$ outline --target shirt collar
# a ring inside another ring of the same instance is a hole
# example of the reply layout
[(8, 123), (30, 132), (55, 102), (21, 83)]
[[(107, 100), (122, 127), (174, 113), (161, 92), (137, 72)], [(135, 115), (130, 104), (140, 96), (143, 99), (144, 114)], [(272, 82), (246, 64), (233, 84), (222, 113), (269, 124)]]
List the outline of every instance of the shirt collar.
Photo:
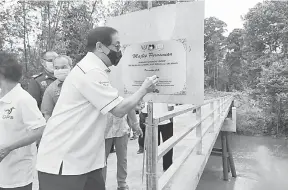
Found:
[(89, 61), (94, 63), (98, 65), (98, 67), (99, 67), (104, 71), (107, 73), (110, 73), (111, 71), (104, 63), (100, 58), (93, 53), (92, 52), (88, 52), (86, 56), (86, 57)]
[(8, 103), (12, 103), (12, 101), (14, 98), (19, 96), (20, 95), (19, 93), (19, 89), (21, 89), (21, 85), (18, 83), (15, 87), (10, 90), (4, 97), (0, 98), (0, 102)]
[(54, 73), (51, 73), (47, 71), (44, 69), (44, 74), (46, 79), (51, 79), (55, 80), (56, 79), (53, 74)]

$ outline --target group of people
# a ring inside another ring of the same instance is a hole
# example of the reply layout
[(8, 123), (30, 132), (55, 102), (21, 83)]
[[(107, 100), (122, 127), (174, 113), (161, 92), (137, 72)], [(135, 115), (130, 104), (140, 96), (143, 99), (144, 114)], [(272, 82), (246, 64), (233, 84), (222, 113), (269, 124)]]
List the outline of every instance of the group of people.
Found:
[[(127, 146), (131, 128), (139, 138), (139, 153), (144, 152), (145, 120), (147, 116), (146, 105), (142, 100), (145, 95), (154, 91), (158, 80), (157, 76), (148, 77), (134, 94), (126, 98), (119, 96), (117, 89), (112, 86), (108, 78), (111, 66), (117, 66), (122, 56), (120, 49), (120, 42), (117, 29), (109, 27), (98, 27), (89, 31), (87, 38), (87, 55), (73, 67), (71, 58), (65, 55), (60, 55), (52, 51), (46, 52), (42, 56), (43, 73), (33, 76), (28, 86), (28, 91), (24, 90), (19, 83), (22, 77), (22, 68), (14, 56), (6, 52), (0, 52), (0, 163), (0, 190), (31, 190), (35, 168), (34, 162), (36, 158), (36, 168), (38, 172), (39, 190), (105, 190), (106, 164), (113, 143), (115, 145), (117, 157), (117, 172), (118, 190), (128, 190), (129, 188), (126, 182), (127, 172)], [(159, 143), (161, 133), (164, 141), (173, 135), (173, 121), (165, 121), (159, 125)], [(164, 156), (163, 169), (166, 170), (172, 163), (172, 150)], [(156, 104), (154, 108), (157, 112), (170, 110), (174, 108), (164, 104)], [(136, 110), (139, 110), (139, 120), (137, 119)]]

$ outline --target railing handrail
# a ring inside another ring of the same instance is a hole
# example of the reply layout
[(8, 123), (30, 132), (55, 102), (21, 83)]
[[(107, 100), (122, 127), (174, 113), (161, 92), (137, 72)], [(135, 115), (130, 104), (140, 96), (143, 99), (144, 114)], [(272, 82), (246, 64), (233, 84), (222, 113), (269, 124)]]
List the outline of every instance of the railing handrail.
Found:
[[(226, 95), (226, 98), (222, 98), (223, 100), (217, 103), (217, 106), (215, 106), (214, 101), (218, 101), (219, 98), (209, 101), (202, 105), (203, 106), (209, 103), (212, 103), (210, 108), (210, 112), (206, 115), (203, 118), (201, 113), (196, 121), (189, 127), (180, 132), (176, 137), (172, 137), (161, 145), (159, 146), (158, 159), (173, 147), (193, 130), (198, 128), (196, 127), (203, 128), (199, 137), (196, 132), (196, 136), (190, 144), (179, 157), (175, 160), (173, 164), (159, 179), (158, 190), (162, 190), (171, 180), (172, 178), (188, 157), (194, 149), (199, 149), (198, 145), (202, 144), (202, 139), (206, 137), (206, 135), (211, 129), (215, 130), (215, 123), (220, 122), (221, 126), (231, 106), (229, 106), (234, 99), (231, 95), (228, 99)], [(202, 124), (208, 117), (212, 116), (212, 120), (204, 126)], [(201, 154), (197, 153), (200, 157), (197, 158), (203, 158), (208, 159), (207, 154), (205, 158), (201, 150)], [(201, 173), (198, 173), (197, 179), (199, 179)], [(201, 110), (201, 108), (197, 108), (197, 112)], [(201, 168), (205, 167), (204, 163)], [(197, 184), (192, 188), (196, 188)], [(211, 149), (213, 146), (211, 144)], [(213, 114), (217, 113), (217, 115)]]
[(193, 110), (196, 109), (197, 109), (203, 106), (219, 100), (229, 97), (234, 97), (231, 95), (227, 95), (225, 96), (208, 100), (205, 100), (203, 104), (197, 105), (182, 105), (178, 107), (181, 108), (183, 107), (184, 108), (180, 110), (178, 109), (174, 110), (165, 112), (158, 115), (154, 115), (156, 116), (154, 119), (154, 124), (157, 124), (169, 119), (183, 114)]
[[(173, 111), (169, 111), (165, 113), (157, 115), (153, 115), (153, 103), (149, 101), (148, 108), (148, 121), (146, 131), (147, 135), (145, 135), (149, 137), (146, 147), (147, 147), (146, 164), (147, 165), (146, 170), (147, 182), (146, 190), (156, 190), (160, 187), (164, 187), (172, 176), (186, 159), (193, 150), (196, 149), (198, 155), (202, 155), (202, 140), (208, 131), (215, 131), (214, 127), (217, 120), (223, 118), (225, 111), (228, 111), (228, 106), (229, 102), (233, 101), (233, 96), (231, 95), (221, 97), (207, 100), (203, 103), (199, 105), (187, 105), (181, 106)], [(158, 130), (158, 124), (163, 121), (180, 115), (188, 112), (193, 110), (196, 109), (196, 119), (194, 123), (187, 128), (183, 130), (176, 136), (171, 137), (170, 139), (158, 146), (157, 138)], [(191, 132), (194, 130), (196, 130), (196, 137), (194, 146), (190, 147), (180, 159), (175, 163), (171, 169), (169, 168), (169, 173), (165, 172), (164, 176), (158, 184), (157, 169), (157, 163), (159, 159), (175, 146)], [(209, 111), (202, 114), (202, 110), (207, 110), (205, 109), (201, 109), (207, 107), (208, 104), (210, 106)], [(212, 120), (209, 124), (205, 122), (208, 118), (212, 118)]]
[[(172, 137), (168, 140), (160, 145), (159, 148), (160, 151), (158, 151), (158, 160), (163, 156), (179, 142), (184, 138), (193, 130), (204, 121), (210, 117), (214, 112), (222, 106), (222, 104), (226, 104), (228, 101), (232, 100), (232, 98), (231, 96), (230, 98), (226, 99), (223, 103), (218, 105), (217, 107), (212, 110), (204, 117), (201, 118), (201, 120), (197, 121), (194, 123), (189, 127), (182, 131), (179, 136)], [(214, 101), (209, 101), (209, 103), (212, 103)], [(203, 104), (203, 106), (209, 104), (207, 103), (205, 104)], [(219, 99), (215, 99), (216, 102)], [(163, 148), (164, 147), (166, 148)]]

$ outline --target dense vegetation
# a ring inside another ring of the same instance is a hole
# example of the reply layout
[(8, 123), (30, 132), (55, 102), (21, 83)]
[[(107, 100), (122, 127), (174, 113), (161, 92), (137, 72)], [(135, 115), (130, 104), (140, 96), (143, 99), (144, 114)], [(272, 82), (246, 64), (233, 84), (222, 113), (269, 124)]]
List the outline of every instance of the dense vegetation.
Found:
[[(279, 134), (287, 134), (288, 116), (288, 69), (287, 65), (288, 59), (288, 1), (264, 1), (263, 3), (259, 3), (242, 16), (244, 23), (243, 28), (235, 28), (228, 36), (224, 35), (226, 31), (226, 23), (214, 17), (205, 18), (204, 44), (205, 50), (204, 60), (205, 64), (205, 84), (206, 92), (216, 94), (220, 91), (234, 92), (238, 100), (238, 128), (240, 132), (254, 134), (258, 133)], [(69, 55), (77, 62), (85, 53), (85, 37), (88, 30), (104, 21), (107, 17), (120, 15), (139, 10), (146, 9), (148, 5), (146, 1), (129, 1), (121, 0), (105, 6), (101, 0), (80, 2), (64, 1), (58, 1), (57, 4), (51, 1), (11, 1), (0, 0), (1, 9), (0, 14), (0, 48), (17, 54), (25, 69), (25, 76), (22, 83), (26, 86), (28, 77), (40, 70), (39, 55), (46, 50), (52, 50)], [(154, 1), (152, 7), (175, 3), (175, 1)]]

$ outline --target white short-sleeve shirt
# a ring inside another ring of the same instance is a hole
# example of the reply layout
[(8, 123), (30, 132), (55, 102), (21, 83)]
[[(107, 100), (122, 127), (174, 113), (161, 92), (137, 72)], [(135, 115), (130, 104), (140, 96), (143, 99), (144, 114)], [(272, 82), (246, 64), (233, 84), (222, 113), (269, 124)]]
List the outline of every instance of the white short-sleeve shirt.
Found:
[(40, 143), (37, 160), (37, 169), (42, 172), (53, 174), (59, 174), (60, 168), (62, 163), (62, 175), (79, 175), (87, 173), (105, 166), (105, 142), (104, 133), (106, 126), (106, 114), (124, 99), (118, 95), (118, 91), (110, 85), (108, 77), (109, 70), (103, 62), (94, 54), (89, 52), (72, 70), (64, 82), (62, 88), (60, 95), (50, 119), (49, 119)]
[[(38, 109), (36, 100), (18, 84), (8, 93), (4, 97), (0, 98), (0, 146), (9, 144), (17, 139), (23, 138), (31, 130), (41, 127), (45, 126), (46, 122), (39, 109)], [(35, 169), (34, 160), (37, 152), (35, 143), (12, 151), (0, 162), (0, 188), (14, 188), (29, 185), (33, 180), (33, 173)]]

